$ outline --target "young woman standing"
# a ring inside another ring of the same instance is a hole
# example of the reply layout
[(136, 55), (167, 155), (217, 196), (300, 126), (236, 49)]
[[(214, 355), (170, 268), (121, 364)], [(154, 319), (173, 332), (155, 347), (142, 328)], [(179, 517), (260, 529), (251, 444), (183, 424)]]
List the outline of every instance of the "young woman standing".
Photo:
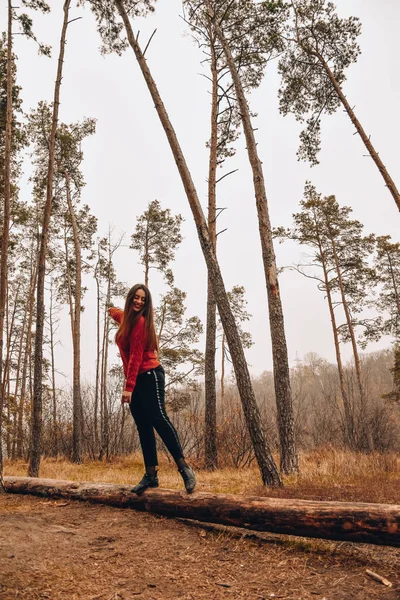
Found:
[(193, 492), (197, 483), (193, 469), (185, 461), (177, 432), (166, 412), (164, 400), (165, 377), (164, 370), (157, 358), (158, 343), (154, 325), (153, 307), (150, 291), (145, 285), (137, 284), (128, 291), (124, 310), (112, 306), (109, 310), (109, 314), (119, 325), (115, 339), (121, 355), (126, 381), (121, 403), (128, 403), (138, 431), (145, 467), (145, 476), (131, 491), (140, 495), (145, 489), (159, 487), (157, 471), (158, 463), (154, 428), (158, 433), (176, 463), (188, 493)]

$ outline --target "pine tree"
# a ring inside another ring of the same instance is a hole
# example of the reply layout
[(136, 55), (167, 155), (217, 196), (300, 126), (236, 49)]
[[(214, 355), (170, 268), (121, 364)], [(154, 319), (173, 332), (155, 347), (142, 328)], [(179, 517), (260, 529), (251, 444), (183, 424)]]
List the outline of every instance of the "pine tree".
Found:
[[(142, 51), (132, 29), (130, 18), (147, 12), (154, 7), (150, 1), (141, 3), (117, 0), (104, 0), (95, 3), (88, 0), (96, 17), (99, 31), (102, 36), (104, 51), (122, 52), (129, 43), (135, 55), (153, 100), (176, 161), (197, 228), (199, 238), (208, 269), (212, 276), (213, 291), (230, 348), (243, 407), (264, 485), (281, 485), (281, 480), (263, 431), (259, 412), (235, 321), (230, 308), (220, 270), (209, 234), (206, 221), (187, 165), (175, 133)], [(121, 38), (120, 34), (125, 27), (128, 40)], [(122, 23), (117, 20), (116, 10), (122, 19)]]
[(320, 149), (320, 125), (322, 115), (335, 113), (341, 105), (351, 120), (383, 178), (400, 211), (400, 193), (372, 143), (357, 117), (343, 90), (343, 85), (346, 80), (346, 69), (356, 61), (361, 51), (357, 39), (361, 32), (361, 25), (358, 18), (340, 19), (335, 10), (335, 5), (327, 0), (291, 0), (291, 19), (282, 37), (285, 42), (285, 50), (279, 64), (279, 70), (282, 77), (282, 85), (280, 91), (280, 109), (283, 114), (293, 113), (298, 121), (306, 121), (306, 127), (300, 135), (301, 144), (298, 154), (300, 159), (309, 160), (313, 165), (318, 163), (317, 156)]
[(171, 271), (168, 266), (174, 259), (176, 249), (182, 240), (180, 230), (183, 219), (181, 215), (172, 215), (170, 209), (162, 209), (159, 200), (153, 200), (148, 206), (145, 212), (137, 218), (137, 222), (135, 232), (131, 237), (131, 243), (130, 248), (136, 250), (139, 254), (141, 263), (144, 267), (145, 286), (148, 286), (150, 269), (155, 269), (161, 272), (169, 284), (173, 285), (173, 276)]
[[(300, 204), (301, 211), (293, 215), (294, 226), (288, 229), (277, 228), (273, 234), (280, 239), (292, 239), (303, 245), (313, 248), (311, 263), (304, 263), (295, 268), (298, 272), (317, 281), (318, 287), (326, 296), (330, 313), (345, 419), (346, 440), (350, 447), (371, 448), (372, 442), (368, 425), (367, 412), (367, 395), (362, 379), (361, 363), (359, 355), (358, 345), (364, 346), (361, 336), (357, 340), (356, 329), (361, 327), (365, 337), (365, 331), (369, 332), (370, 338), (376, 331), (376, 320), (363, 318), (363, 310), (367, 307), (372, 285), (375, 280), (375, 272), (370, 266), (370, 260), (374, 246), (374, 236), (364, 236), (362, 223), (350, 218), (352, 210), (348, 207), (340, 207), (334, 196), (322, 197), (311, 184), (307, 183), (305, 188), (304, 199)], [(352, 400), (346, 383), (339, 341), (351, 342), (353, 353), (358, 393), (358, 405)], [(342, 306), (345, 323), (338, 323), (337, 308)], [(322, 276), (315, 271), (315, 267), (322, 269)]]
[(69, 22), (69, 11), (71, 0), (65, 0), (63, 8), (64, 15), (60, 41), (60, 46), (53, 104), (52, 125), (49, 141), (49, 154), (45, 208), (43, 218), (39, 254), (37, 288), (37, 298), (35, 346), (34, 375), (34, 394), (32, 410), (32, 430), (28, 474), (34, 477), (38, 477), (41, 454), (42, 412), (42, 383), (43, 343), (44, 315), (44, 292), (46, 259), (48, 239), (48, 231), (52, 206), (55, 147), (60, 99), (60, 92), (65, 51), (66, 35)]
[[(32, 28), (32, 18), (26, 13), (19, 13), (17, 8), (12, 6), (12, 1), (8, 0), (7, 41), (3, 38), (2, 42), (1, 57), (2, 62), (1, 69), (4, 70), (4, 60), (3, 47), (7, 46), (6, 65), (5, 90), (6, 94), (4, 130), (4, 156), (2, 162), (3, 168), (0, 177), (2, 194), (4, 199), (1, 240), (0, 276), (0, 383), (2, 380), (4, 319), (6, 307), (6, 295), (8, 275), (7, 271), (12, 193), (13, 159), (13, 151), (18, 144), (18, 132), (13, 130), (14, 118), (14, 110), (13, 101), (18, 100), (15, 108), (19, 109), (18, 98), (18, 89), (15, 84), (15, 59), (12, 48), (14, 32), (37, 41)], [(32, 0), (23, 3), (24, 8), (36, 10), (46, 13), (51, 9), (44, 0)], [(1, 386), (0, 395), (0, 477), (2, 473), (3, 467), (2, 450), (2, 419), (4, 399)], [(39, 53), (50, 55), (49, 47), (39, 44)], [(18, 32), (13, 31), (13, 23), (17, 24)], [(1, 83), (1, 91), (3, 95), (4, 88)], [(3, 129), (3, 119), (0, 127)]]
[[(225, 8), (221, 19), (219, 3), (206, 0), (208, 16), (224, 54), (230, 71), (245, 137), (248, 156), (252, 171), (262, 253), (268, 300), (275, 386), (281, 454), (281, 471), (287, 474), (298, 471), (298, 457), (295, 438), (293, 406), (291, 393), (289, 365), (284, 320), (272, 234), (262, 163), (260, 159), (246, 93), (259, 85), (269, 58), (280, 50), (277, 40), (286, 14), (281, 8), (281, 3), (255, 3), (251, 0), (243, 2), (230, 2)], [(239, 66), (244, 62), (252, 66), (246, 73), (246, 77), (242, 77)]]
[[(239, 128), (240, 118), (236, 104), (232, 101), (231, 92), (232, 84), (228, 76), (229, 72), (224, 55), (218, 45), (216, 35), (211, 26), (209, 19), (205, 18), (204, 11), (199, 3), (193, 0), (186, 0), (183, 4), (186, 18), (191, 30), (192, 35), (205, 57), (202, 63), (208, 62), (211, 76), (206, 76), (211, 82), (210, 138), (207, 144), (209, 151), (208, 186), (208, 228), (215, 254), (217, 250), (217, 220), (223, 209), (217, 207), (217, 184), (235, 171), (230, 171), (219, 177), (216, 170), (225, 166), (225, 161), (236, 153), (233, 144), (239, 136)], [(216, 304), (213, 294), (211, 277), (208, 273), (207, 290), (207, 311), (206, 334), (205, 367), (205, 467), (210, 470), (216, 469), (218, 464), (217, 448), (216, 371), (215, 357), (216, 353)]]

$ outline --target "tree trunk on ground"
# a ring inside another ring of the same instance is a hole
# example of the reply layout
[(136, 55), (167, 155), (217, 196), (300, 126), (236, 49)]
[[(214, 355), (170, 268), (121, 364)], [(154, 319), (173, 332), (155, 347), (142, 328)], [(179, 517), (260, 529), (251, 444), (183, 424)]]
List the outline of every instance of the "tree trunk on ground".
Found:
[(384, 180), (386, 185), (395, 201), (398, 208), (400, 211), (400, 194), (395, 184), (375, 149), (368, 135), (366, 133), (347, 100), (342, 90), (329, 66), (319, 53), (315, 52), (315, 55), (321, 63), (346, 111), (360, 136), (370, 155), (374, 161)]
[(128, 16), (124, 8), (122, 0), (114, 0), (125, 26), (129, 42), (133, 50), (153, 100), (159, 117), (166, 134), (180, 174), (198, 231), (198, 236), (212, 282), (214, 296), (217, 303), (219, 314), (227, 337), (245, 417), (264, 485), (283, 485), (270, 450), (262, 427), (261, 418), (251, 381), (238, 330), (231, 309), (218, 263), (215, 254), (205, 218), (188, 168), (174, 130), (160, 96), (145, 59), (132, 30)]
[[(13, 79), (12, 48), (12, 5), (11, 0), (8, 0), (8, 22), (7, 45), (7, 96), (6, 119), (5, 142), (4, 196), (3, 220), (0, 265), (0, 479), (3, 472), (2, 437), (2, 418), (4, 402), (3, 390), (1, 384), (3, 377), (2, 369), (3, 363), (3, 347), (4, 323), (8, 274), (7, 266), (8, 262), (11, 192), (11, 163), (12, 141), (12, 101)], [(0, 485), (0, 494), (2, 489)]]
[(72, 225), (75, 255), (76, 276), (74, 298), (73, 320), (74, 324), (72, 333), (73, 337), (73, 438), (72, 461), (79, 464), (82, 463), (82, 408), (80, 378), (80, 341), (81, 335), (80, 331), (81, 315), (81, 271), (82, 267), (81, 254), (81, 249), (78, 226), (71, 198), (70, 187), (70, 177), (67, 170), (65, 174), (67, 202)]
[(42, 397), (43, 393), (42, 374), (43, 352), (44, 317), (45, 308), (44, 303), (44, 290), (48, 232), (52, 206), (55, 145), (60, 99), (60, 93), (69, 11), (71, 0), (65, 0), (63, 8), (64, 14), (60, 45), (57, 74), (54, 93), (52, 123), (49, 145), (49, 157), (47, 177), (46, 204), (45, 202), (40, 245), (38, 268), (35, 348), (34, 371), (34, 390), (32, 410), (32, 420), (30, 450), (28, 474), (36, 478), (39, 473), (41, 453), (42, 418)]
[[(216, 370), (215, 366), (216, 344), (216, 304), (213, 293), (211, 275), (208, 273), (207, 288), (207, 310), (206, 333), (205, 366), (205, 468), (209, 470), (215, 470), (218, 466), (217, 441), (216, 437), (217, 428), (216, 405)], [(215, 52), (215, 47), (210, 43), (211, 57), (212, 89), (211, 112), (211, 130), (208, 183), (208, 229), (215, 255), (216, 253), (216, 177), (218, 133), (218, 77)]]
[[(213, 22), (214, 29), (225, 55), (235, 89), (236, 96), (240, 109), (240, 114), (245, 135), (248, 155), (252, 170), (258, 218), (264, 268), (268, 298), (270, 327), (273, 358), (274, 382), (278, 419), (281, 454), (281, 471), (287, 474), (298, 471), (298, 457), (295, 438), (294, 419), (287, 348), (282, 305), (279, 288), (276, 264), (262, 165), (258, 155), (257, 146), (251, 121), (250, 112), (240, 78), (228, 44), (218, 24)], [(208, 2), (209, 10), (213, 10)]]
[(88, 482), (84, 483), (46, 479), (32, 479), (20, 477), (5, 477), (7, 492), (32, 494), (44, 497), (73, 499), (155, 513), (167, 516), (194, 519), (202, 521), (236, 526), (251, 530), (310, 537), (385, 545), (400, 546), (400, 506), (382, 504), (328, 501), (317, 501), (259, 497), (246, 497), (229, 494), (217, 494), (197, 492), (190, 496), (181, 491), (159, 489), (146, 491), (142, 496), (130, 493), (131, 486)]

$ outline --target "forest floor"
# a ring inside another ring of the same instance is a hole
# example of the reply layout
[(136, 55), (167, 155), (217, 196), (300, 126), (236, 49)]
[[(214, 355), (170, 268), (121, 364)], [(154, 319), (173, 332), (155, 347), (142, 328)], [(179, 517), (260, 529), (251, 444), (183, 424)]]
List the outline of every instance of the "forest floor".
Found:
[[(0, 494), (0, 600), (22, 599), (75, 600), (190, 600), (235, 599), (258, 600), (274, 598), (295, 600), (400, 600), (400, 549), (368, 545), (263, 534), (250, 535), (240, 530), (208, 527), (145, 513), (73, 501), (41, 499), (30, 496)], [(320, 456), (313, 472), (323, 471), (322, 476), (307, 480), (307, 468), (304, 477), (288, 481), (282, 491), (266, 490), (259, 486), (256, 469), (238, 471), (221, 470), (218, 475), (199, 472), (199, 490), (303, 498), (399, 503), (400, 483), (397, 457), (378, 465), (370, 461), (369, 472), (357, 479), (355, 471), (351, 482), (330, 467), (330, 481), (325, 475), (329, 470)], [(135, 483), (140, 472), (140, 460), (132, 457), (107, 464), (71, 465), (65, 461), (42, 461), (40, 477)], [(164, 464), (163, 488), (182, 487), (172, 468)], [(22, 463), (6, 463), (5, 475), (26, 475), (26, 465)], [(386, 578), (394, 585), (390, 588), (370, 578), (366, 572), (367, 568)], [(336, 468), (350, 468), (351, 459), (341, 460), (335, 456)]]

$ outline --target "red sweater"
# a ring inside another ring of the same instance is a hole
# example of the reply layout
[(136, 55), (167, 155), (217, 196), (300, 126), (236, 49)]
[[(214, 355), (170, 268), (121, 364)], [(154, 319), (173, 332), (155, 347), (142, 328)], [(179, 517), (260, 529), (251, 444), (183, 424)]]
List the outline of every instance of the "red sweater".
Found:
[[(125, 387), (125, 391), (133, 392), (138, 374), (148, 371), (155, 368), (160, 365), (154, 350), (150, 350), (146, 349), (146, 341), (145, 320), (143, 316), (140, 316), (138, 321), (132, 330), (129, 338), (119, 338), (117, 343), (123, 363), (123, 367), (126, 380)], [(110, 315), (116, 322), (121, 323), (124, 312), (118, 308), (112, 307), (108, 310)]]

